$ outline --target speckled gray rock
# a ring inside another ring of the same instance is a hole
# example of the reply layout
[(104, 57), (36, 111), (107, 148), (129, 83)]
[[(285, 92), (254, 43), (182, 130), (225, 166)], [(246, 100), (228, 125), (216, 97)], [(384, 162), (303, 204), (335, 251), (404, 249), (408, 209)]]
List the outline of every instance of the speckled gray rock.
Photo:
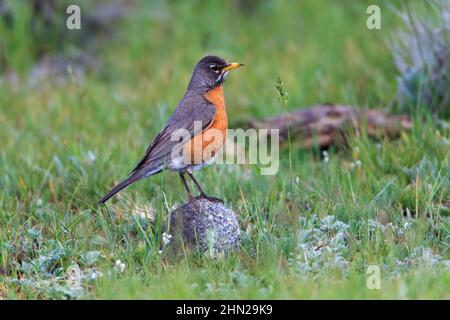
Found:
[(180, 239), (189, 248), (197, 248), (204, 254), (214, 255), (221, 252), (224, 253), (239, 249), (240, 235), (240, 231), (238, 222), (235, 213), (220, 202), (215, 202), (202, 198), (197, 198), (171, 211), (170, 232), (173, 237), (175, 248), (179, 249)]

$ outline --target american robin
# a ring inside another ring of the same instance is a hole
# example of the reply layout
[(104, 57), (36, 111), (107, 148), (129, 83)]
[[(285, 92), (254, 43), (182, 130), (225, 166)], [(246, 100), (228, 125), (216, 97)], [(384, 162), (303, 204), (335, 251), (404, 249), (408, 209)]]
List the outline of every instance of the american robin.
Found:
[[(222, 201), (216, 198), (207, 196), (195, 178), (192, 172), (210, 164), (222, 147), (225, 141), (228, 122), (222, 85), (229, 71), (244, 65), (239, 63), (228, 63), (222, 58), (215, 56), (206, 56), (196, 64), (186, 92), (179, 104), (165, 126), (156, 136), (143, 157), (126, 179), (117, 185), (98, 202), (102, 204), (127, 186), (139, 180), (156, 174), (166, 169), (179, 172), (181, 178), (190, 200), (193, 198), (185, 177), (186, 172), (193, 181), (200, 192), (200, 197)], [(188, 139), (183, 142), (173, 138), (174, 133), (181, 128), (188, 131)], [(179, 148), (183, 153), (181, 158), (172, 156), (175, 148)], [(210, 139), (212, 131), (221, 133), (221, 138)], [(201, 124), (200, 130), (196, 130), (197, 124)], [(207, 148), (207, 153), (202, 152)]]

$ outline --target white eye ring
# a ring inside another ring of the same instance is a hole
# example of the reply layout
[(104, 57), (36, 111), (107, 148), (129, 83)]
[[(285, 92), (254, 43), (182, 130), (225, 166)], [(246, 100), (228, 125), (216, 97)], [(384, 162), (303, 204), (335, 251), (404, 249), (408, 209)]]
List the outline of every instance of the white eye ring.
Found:
[(217, 65), (210, 65), (210, 69), (214, 72), (217, 73), (219, 73), (219, 69)]

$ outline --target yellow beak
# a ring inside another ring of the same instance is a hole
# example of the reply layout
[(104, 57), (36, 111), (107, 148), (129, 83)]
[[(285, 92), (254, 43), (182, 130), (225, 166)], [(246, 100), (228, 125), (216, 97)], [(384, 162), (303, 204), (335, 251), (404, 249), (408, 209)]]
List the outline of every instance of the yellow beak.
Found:
[(240, 67), (245, 65), (240, 63), (234, 62), (232, 63), (231, 63), (221, 70), (223, 70), (224, 72)]

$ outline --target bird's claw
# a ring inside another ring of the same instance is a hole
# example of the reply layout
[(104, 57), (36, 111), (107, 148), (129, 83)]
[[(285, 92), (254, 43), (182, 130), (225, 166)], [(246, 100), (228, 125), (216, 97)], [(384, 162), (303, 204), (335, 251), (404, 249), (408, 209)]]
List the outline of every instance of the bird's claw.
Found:
[(218, 202), (224, 204), (224, 201), (222, 199), (215, 197), (209, 196), (205, 194), (201, 194), (201, 195), (195, 198), (196, 199), (204, 199), (208, 200), (212, 202)]

